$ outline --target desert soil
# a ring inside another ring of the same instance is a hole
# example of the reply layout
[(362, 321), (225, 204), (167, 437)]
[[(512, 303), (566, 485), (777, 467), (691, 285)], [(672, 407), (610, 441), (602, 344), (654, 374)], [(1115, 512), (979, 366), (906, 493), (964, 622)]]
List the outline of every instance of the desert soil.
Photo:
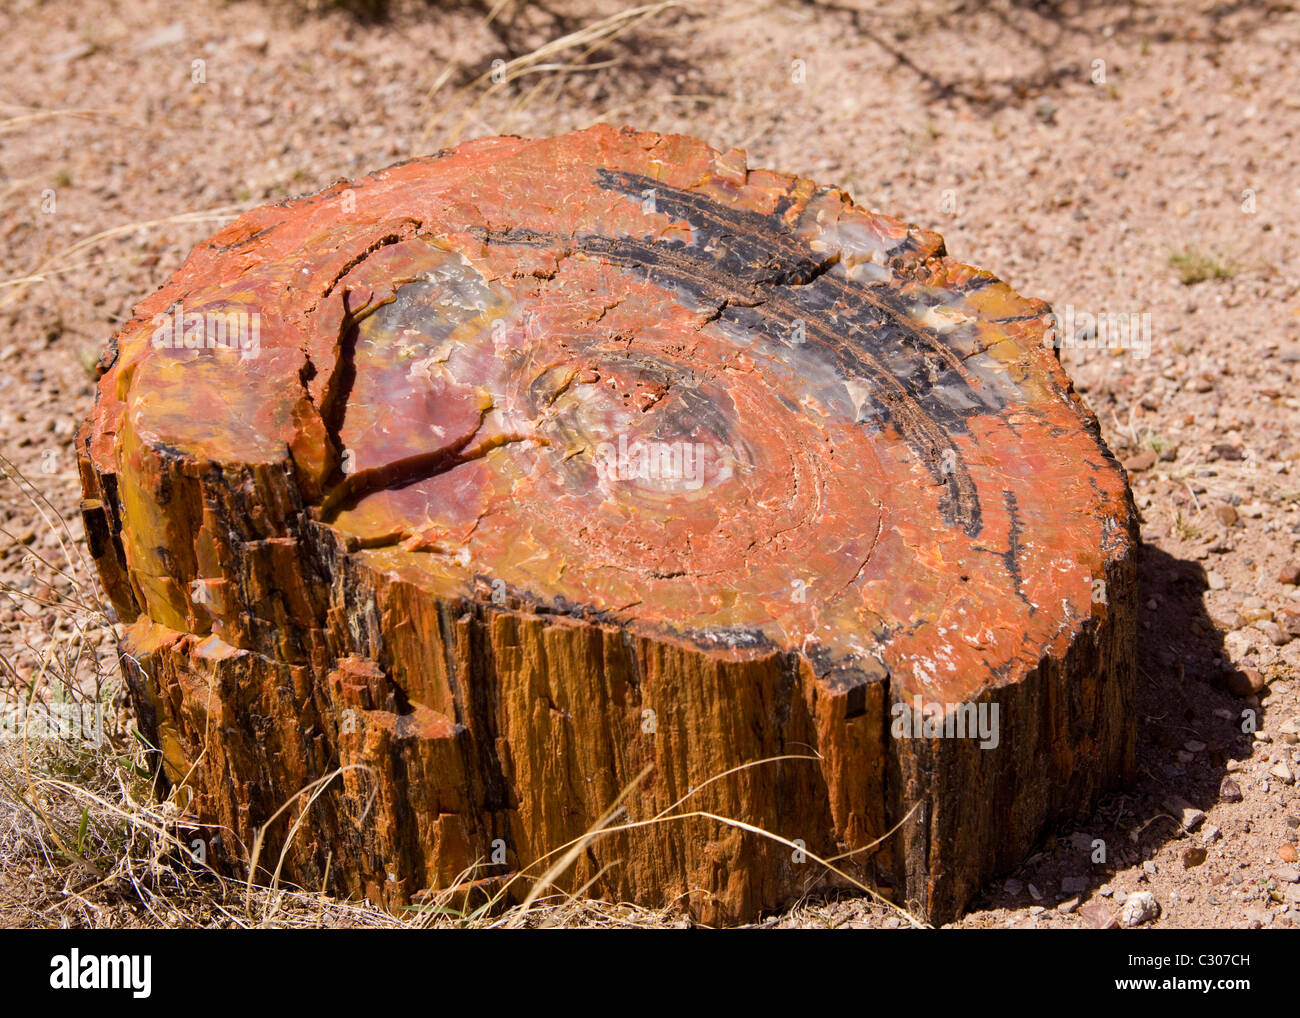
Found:
[[(1297, 867), (1300, 667), (1300, 215), (1300, 8), (1291, 3), (957, 3), (700, 3), (657, 10), (599, 48), (569, 47), (503, 87), (476, 77), (553, 39), (626, 9), (614, 3), (533, 4), (490, 27), (477, 4), (397, 3), (385, 21), (282, 2), (12, 1), (0, 17), (0, 447), (80, 533), (73, 433), (91, 405), (95, 358), (134, 304), (176, 271), (191, 247), (240, 210), (320, 187), (475, 135), (548, 135), (602, 121), (701, 137), (718, 148), (745, 148), (750, 161), (844, 187), (861, 203), (941, 232), (951, 253), (1074, 315), (1149, 315), (1150, 347), (1065, 348), (1060, 355), (1130, 477), (1142, 515), (1139, 782), (1078, 826), (1053, 832), (1016, 872), (994, 883), (957, 926), (1079, 927), (1117, 922), (1127, 896), (1150, 892), (1160, 908), (1147, 927), (1300, 926), (1300, 871)], [(25, 564), (31, 552), (56, 553), (53, 533), (9, 485), (0, 508), (0, 580), (30, 595), (42, 582)], [(0, 598), (0, 653), (16, 664), (0, 684), (21, 689), (64, 623)], [(766, 925), (898, 926), (897, 917), (861, 899), (805, 904)]]

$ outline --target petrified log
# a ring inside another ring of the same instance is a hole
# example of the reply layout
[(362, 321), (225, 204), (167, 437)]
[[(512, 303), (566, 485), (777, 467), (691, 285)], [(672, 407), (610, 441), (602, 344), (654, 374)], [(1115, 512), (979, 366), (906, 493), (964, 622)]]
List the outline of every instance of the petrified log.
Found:
[(247, 214), (196, 249), (168, 285), (141, 304), (106, 357), (95, 408), (80, 437), (86, 530), (108, 594), (124, 622), (134, 705), (170, 781), (188, 785), (198, 819), (217, 830), (208, 858), (238, 868), (265, 824), (264, 879), (285, 848), (281, 877), (395, 904), (463, 883), (527, 890), (552, 851), (584, 835), (626, 791), (619, 830), (590, 840), (558, 885), (654, 905), (679, 902), (710, 923), (746, 920), (820, 886), (865, 882), (937, 921), (954, 916), (988, 877), (1017, 863), (1049, 821), (1084, 810), (1134, 769), (1135, 516), (1125, 479), (1044, 341), (1048, 307), (947, 256), (939, 236), (853, 205), (844, 193), (763, 169), (690, 139), (597, 128), (552, 139), (489, 138)]

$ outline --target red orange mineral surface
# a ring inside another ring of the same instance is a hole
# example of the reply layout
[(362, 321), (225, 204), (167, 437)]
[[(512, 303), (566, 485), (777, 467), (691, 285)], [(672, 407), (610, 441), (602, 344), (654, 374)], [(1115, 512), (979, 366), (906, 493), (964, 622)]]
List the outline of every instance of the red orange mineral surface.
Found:
[[(614, 828), (587, 843), (559, 886), (656, 905), (678, 901), (707, 922), (743, 921), (822, 885), (873, 885), (934, 920), (952, 917), (990, 875), (1017, 862), (1048, 821), (1083, 809), (1133, 769), (1135, 521), (1126, 481), (1043, 339), (1048, 308), (946, 255), (939, 236), (854, 205), (844, 193), (763, 169), (694, 140), (598, 128), (550, 139), (489, 138), (247, 214), (202, 245), (116, 337), (81, 444), (87, 530), (109, 596), (128, 628), (135, 707), (171, 782), (188, 785), (219, 862), (244, 873), (255, 832), (270, 820), (262, 862), (272, 868), (292, 828), (282, 877), (397, 904), (452, 886), (525, 893), (560, 850), (620, 806)], [(297, 793), (333, 773), (314, 799)]]

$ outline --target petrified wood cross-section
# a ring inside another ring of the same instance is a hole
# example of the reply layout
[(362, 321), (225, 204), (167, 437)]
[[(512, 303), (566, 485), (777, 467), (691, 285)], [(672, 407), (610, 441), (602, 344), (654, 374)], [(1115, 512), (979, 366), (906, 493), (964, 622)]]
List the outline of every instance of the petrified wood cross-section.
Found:
[[(467, 881), (524, 892), (550, 852), (583, 835), (628, 788), (616, 826), (661, 819), (593, 838), (560, 885), (654, 905), (679, 902), (709, 922), (746, 920), (821, 886), (867, 882), (936, 921), (955, 915), (990, 875), (1017, 863), (1047, 822), (1084, 809), (1133, 770), (1135, 517), (1125, 480), (1043, 339), (1048, 311), (985, 272), (949, 260), (939, 236), (854, 206), (843, 193), (762, 169), (690, 139), (597, 128), (552, 139), (491, 138), (248, 214), (197, 248), (169, 284), (142, 303), (107, 357), (93, 416), (80, 435), (86, 530), (109, 597), (125, 622), (134, 706), (170, 780), (189, 786), (198, 820), (214, 826), (210, 857), (238, 869), (270, 817), (262, 858), (271, 869), (296, 819), (281, 876), (397, 904)], [(714, 817), (732, 818), (792, 842), (773, 841)], [(342, 767), (313, 799), (299, 791)]]

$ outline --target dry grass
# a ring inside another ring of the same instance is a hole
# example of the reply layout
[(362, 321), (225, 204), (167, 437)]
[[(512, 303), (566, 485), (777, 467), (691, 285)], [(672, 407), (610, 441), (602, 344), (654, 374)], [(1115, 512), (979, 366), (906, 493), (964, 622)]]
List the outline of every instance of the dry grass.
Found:
[[(545, 95), (547, 89), (561, 84), (565, 75), (604, 69), (616, 65), (616, 59), (592, 62), (591, 58), (614, 41), (668, 11), (692, 6), (696, 0), (661, 0), (655, 3), (630, 8), (592, 22), (578, 30), (547, 42), (512, 60), (495, 62), (494, 66), (451, 94), (446, 100), (436, 104), (438, 112), (431, 116), (414, 149), (417, 154), (428, 151), (432, 139), (436, 136), (440, 147), (450, 147), (462, 138), (467, 126), (485, 105), (500, 92), (525, 77), (540, 75), (543, 80), (517, 96), (503, 122), (477, 125), (474, 134), (503, 134), (508, 132), (513, 117)], [(425, 97), (423, 106), (432, 108), (441, 90), (460, 68), (453, 60), (446, 65)], [(497, 2), (485, 15), (484, 25), (498, 17), (506, 4)], [(444, 127), (453, 113), (458, 115), (451, 127)]]
[[(590, 883), (569, 892), (558, 889), (564, 875), (592, 842), (616, 832), (640, 831), (689, 820), (707, 820), (797, 849), (795, 843), (739, 819), (686, 808), (701, 789), (742, 769), (768, 765), (791, 757), (755, 761), (713, 777), (651, 819), (621, 822), (624, 798), (647, 776), (641, 773), (588, 831), (512, 876), (489, 900), (467, 911), (457, 890), (442, 891), (397, 915), (372, 905), (281, 884), (282, 851), (266, 884), (215, 872), (202, 858), (198, 822), (188, 814), (175, 786), (163, 797), (151, 773), (148, 744), (133, 724), (118, 663), (120, 628), (112, 619), (76, 532), (33, 484), (1, 456), (0, 473), (7, 496), (27, 501), (52, 536), (30, 544), (57, 547), (57, 555), (46, 554), (0, 527), (4, 553), (17, 549), (23, 561), (21, 582), (0, 584), (0, 598), (13, 609), (14, 619), (0, 623), (0, 645), (15, 649), (0, 656), (0, 704), (7, 726), (0, 730), (0, 926), (49, 928), (294, 927), (669, 927), (689, 925), (677, 908), (654, 909), (584, 899)], [(833, 871), (909, 926), (925, 924), (854, 880), (831, 860), (807, 853), (814, 872)], [(90, 731), (51, 731), (44, 719), (76, 713)], [(307, 805), (329, 790), (338, 772), (323, 776), (309, 788)], [(249, 873), (258, 872), (264, 840), (259, 832), (251, 849)], [(266, 822), (266, 828), (300, 799), (297, 795)], [(468, 870), (458, 882), (463, 887), (476, 875)], [(815, 917), (817, 905), (803, 905)]]
[[(59, 117), (91, 118), (111, 115), (111, 111), (86, 108), (88, 109), (56, 109), (52, 110), (34, 109), (0, 119), (0, 135)], [(9, 108), (17, 108), (4, 104), (0, 105)]]
[(7, 290), (0, 298), (0, 310), (21, 300), (29, 286), (39, 283), (49, 283), (54, 276), (83, 269), (94, 263), (79, 263), (74, 260), (75, 256), (113, 239), (166, 226), (222, 222), (234, 218), (244, 211), (244, 206), (234, 205), (194, 212), (182, 213), (154, 220), (123, 224), (82, 239), (42, 258), (23, 276), (0, 281), (0, 288)]
[[(0, 654), (0, 701), (7, 725), (0, 733), (0, 925), (21, 927), (330, 926), (394, 926), (401, 921), (377, 908), (293, 890), (255, 886), (214, 873), (191, 851), (190, 842), (195, 826), (173, 793), (160, 798), (147, 766), (147, 746), (130, 720), (116, 658), (119, 632), (105, 608), (92, 570), (71, 527), (32, 483), (0, 457), (5, 497), (28, 501), (54, 539), (30, 543), (59, 548), (57, 558), (25, 544), (1, 527), (5, 552), (21, 554), (23, 580), (0, 585), (0, 599), (14, 614), (3, 623), (5, 654)], [(67, 720), (70, 715), (89, 720), (88, 730), (55, 730), (45, 719)]]
[[(282, 851), (274, 866), (259, 864), (265, 846), (260, 832), (251, 847), (249, 873), (270, 873), (266, 883), (215, 872), (202, 858), (199, 826), (173, 788), (163, 796), (151, 772), (151, 748), (134, 726), (118, 661), (121, 630), (107, 608), (79, 533), (9, 461), (0, 456), (0, 485), (34, 510), (45, 531), (34, 539), (0, 530), (0, 552), (20, 555), (20, 581), (0, 583), (0, 608), (13, 608), (0, 618), (0, 709), (20, 727), (0, 730), (0, 926), (61, 928), (195, 927), (670, 927), (690, 925), (679, 911), (584, 899), (588, 886), (559, 891), (563, 876), (592, 842), (616, 832), (641, 831), (685, 821), (712, 822), (805, 851), (788, 840), (739, 819), (688, 809), (686, 798), (649, 820), (626, 821), (622, 801), (644, 776), (632, 783), (590, 830), (511, 877), (489, 900), (468, 911), (452, 889), (432, 896), (399, 914), (281, 883)], [(612, 67), (618, 59), (596, 59), (610, 44), (671, 10), (690, 7), (694, 0), (661, 0), (604, 17), (497, 66), (445, 97), (439, 94), (461, 69), (450, 62), (424, 99), (431, 113), (417, 148), (423, 152), (433, 136), (450, 146), (473, 124), (477, 133), (504, 133), (517, 113), (545, 98), (569, 76)], [(0, 310), (22, 301), (29, 289), (101, 263), (88, 260), (114, 239), (165, 227), (226, 221), (243, 211), (243, 206), (227, 206), (113, 226), (39, 258), (21, 276), (0, 280)], [(62, 711), (103, 718), (98, 741), (38, 731), (34, 720)], [(894, 914), (907, 926), (924, 925), (845, 873), (831, 860), (809, 854), (810, 870), (835, 872), (873, 902), (861, 905)], [(0, 122), (0, 134), (55, 117), (94, 117), (105, 110), (23, 111)], [(503, 122), (477, 123), (486, 101), (504, 90), (515, 90)], [(795, 907), (801, 925), (835, 925), (815, 900)], [(330, 791), (337, 773), (324, 776), (307, 789), (307, 804)], [(510, 0), (499, 0), (486, 10), (484, 25), (506, 12)], [(300, 802), (295, 795), (265, 826)], [(6, 196), (30, 181), (10, 182)], [(291, 839), (305, 810), (290, 823)], [(537, 79), (530, 88), (517, 87), (523, 79)]]
[(1235, 264), (1223, 256), (1204, 252), (1194, 247), (1186, 247), (1181, 251), (1171, 252), (1168, 259), (1170, 264), (1175, 270), (1180, 282), (1186, 287), (1210, 280), (1224, 280), (1233, 278), (1238, 270)]

